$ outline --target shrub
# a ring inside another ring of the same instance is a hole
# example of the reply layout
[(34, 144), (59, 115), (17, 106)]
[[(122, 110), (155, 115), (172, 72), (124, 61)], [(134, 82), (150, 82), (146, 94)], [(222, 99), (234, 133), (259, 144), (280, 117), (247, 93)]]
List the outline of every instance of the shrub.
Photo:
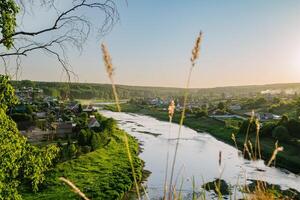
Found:
[(276, 127), (276, 123), (272, 122), (268, 122), (264, 124), (263, 125), (261, 129), (261, 136), (264, 137), (272, 137), (272, 132), (275, 127)]
[(300, 138), (300, 122), (298, 120), (292, 119), (291, 120), (290, 119), (286, 125), (286, 127), (291, 135), (297, 138)]
[(279, 125), (281, 126), (277, 126), (276, 129), (275, 127), (272, 133), (272, 136), (276, 139), (280, 141), (289, 141), (290, 139), (290, 135), (287, 128), (283, 126)]
[(278, 125), (283, 125), (284, 126), (288, 123), (289, 119), (287, 115), (282, 115), (282, 116), (279, 122), (278, 121)]
[(246, 135), (249, 127), (249, 134), (251, 133), (255, 133), (256, 131), (256, 125), (254, 120), (251, 121), (251, 125), (250, 123), (250, 119), (246, 120), (244, 120), (238, 132), (238, 134), (241, 134)]
[(207, 110), (201, 110), (197, 112), (196, 113), (196, 117), (198, 117), (199, 118), (208, 116), (208, 114)]
[(94, 133), (96, 132), (92, 133), (91, 140), (91, 147), (93, 151), (99, 148), (100, 148), (101, 144), (101, 137), (99, 133)]

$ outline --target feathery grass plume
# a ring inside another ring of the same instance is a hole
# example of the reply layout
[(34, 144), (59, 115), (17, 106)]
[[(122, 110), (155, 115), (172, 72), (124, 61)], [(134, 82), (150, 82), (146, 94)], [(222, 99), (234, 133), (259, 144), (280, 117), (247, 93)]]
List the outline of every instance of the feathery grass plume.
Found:
[[(247, 145), (249, 134), (250, 128), (253, 121), (255, 117), (255, 113), (254, 110), (252, 110), (250, 119), (247, 129), (245, 138), (244, 145), (243, 153), (245, 156), (246, 151), (246, 147), (248, 147)], [(249, 148), (248, 149), (249, 151)]]
[(278, 153), (278, 152), (282, 152), (283, 151), (283, 147), (281, 145), (279, 148), (278, 143), (278, 141), (276, 141), (275, 146), (275, 148), (273, 152), (272, 156), (269, 161), (267, 165), (268, 166), (270, 166), (271, 165), (274, 160), (275, 162), (276, 157)]
[(238, 148), (235, 135), (236, 134), (232, 133), (231, 138), (234, 142), (236, 148), (238, 151)]
[[(164, 185), (164, 193), (163, 200), (164, 200), (168, 197), (166, 195), (168, 190), (167, 181), (168, 177), (169, 161), (169, 141), (167, 147), (166, 164), (165, 176)], [(168, 141), (170, 138), (170, 136), (172, 121), (175, 109), (175, 104), (174, 100), (172, 100), (169, 105), (168, 109), (169, 121), (169, 128)]]
[(58, 179), (62, 181), (72, 188), (72, 191), (77, 194), (83, 199), (85, 200), (89, 200), (90, 199), (86, 197), (84, 193), (80, 191), (81, 190), (74, 185), (76, 184), (74, 184), (69, 180), (63, 177), (61, 177)]
[(260, 124), (258, 119), (257, 118), (255, 122), (256, 126), (256, 136), (255, 151), (255, 159), (257, 159), (257, 152), (260, 160), (261, 159), (261, 155), (260, 142), (260, 138), (259, 140), (260, 136), (259, 134), (260, 132)]
[(170, 121), (172, 121), (173, 115), (174, 115), (175, 105), (174, 101), (173, 99), (170, 103), (169, 107), (168, 108), (168, 112)]
[(172, 188), (174, 172), (176, 161), (177, 154), (179, 143), (180, 138), (181, 134), (181, 130), (185, 116), (186, 107), (189, 90), (190, 81), (192, 73), (192, 71), (195, 65), (196, 61), (199, 57), (200, 53), (200, 47), (202, 39), (202, 32), (200, 32), (195, 42), (194, 48), (193, 48), (192, 52), (192, 56), (190, 60), (191, 62), (191, 66), (189, 70), (188, 77), (186, 84), (184, 95), (183, 107), (179, 124), (179, 129), (177, 137), (177, 141), (176, 143), (174, 155), (172, 164), (170, 180), (169, 187), (169, 198), (167, 199), (171, 200), (172, 198)]
[(195, 66), (195, 63), (198, 58), (199, 58), (200, 52), (200, 46), (202, 38), (202, 32), (200, 31), (199, 35), (196, 39), (194, 47), (192, 51), (192, 56), (190, 60), (191, 60), (192, 66)]
[[(103, 42), (101, 45), (101, 47), (103, 55), (103, 59), (106, 69), (108, 76), (111, 82), (112, 87), (116, 105), (118, 112), (121, 112), (121, 109), (118, 96), (116, 89), (115, 84), (113, 77), (114, 67), (113, 69), (112, 61), (111, 57), (106, 47)], [(124, 140), (127, 153), (129, 161), (131, 168), (135, 186), (138, 199), (141, 199), (140, 194), (139, 187), (137, 182), (136, 173), (134, 167), (132, 158), (129, 146), (128, 139), (128, 138), (125, 132), (123, 132), (124, 134)]]
[(113, 77), (114, 69), (112, 64), (112, 60), (107, 48), (103, 42), (101, 45), (101, 47), (103, 55), (103, 59), (106, 69), (108, 76), (111, 82), (114, 96), (116, 105), (118, 112), (121, 112), (121, 108), (120, 105), (119, 100), (116, 89)]

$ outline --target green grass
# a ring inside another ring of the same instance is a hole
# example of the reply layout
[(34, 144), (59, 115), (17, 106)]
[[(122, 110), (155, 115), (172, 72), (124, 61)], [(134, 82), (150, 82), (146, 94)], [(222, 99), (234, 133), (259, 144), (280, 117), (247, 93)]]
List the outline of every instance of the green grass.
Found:
[[(23, 196), (24, 200), (47, 199), (52, 200), (62, 199), (66, 200), (70, 199), (81, 199), (75, 194), (74, 194), (68, 186), (57, 179), (60, 177), (65, 177), (71, 181), (88, 197), (92, 199), (121, 199), (127, 191), (131, 189), (133, 185), (132, 173), (125, 148), (125, 144), (123, 140), (123, 131), (117, 130), (113, 135), (110, 143), (105, 147), (79, 157), (75, 159), (58, 164), (52, 171), (48, 173), (46, 180), (42, 186), (41, 190), (35, 194), (28, 190), (24, 189)], [(128, 135), (129, 143), (131, 149), (131, 153), (133, 158), (136, 172), (139, 180), (142, 178), (143, 163), (138, 157), (139, 148), (136, 140)]]
[[(231, 127), (226, 127), (225, 123), (221, 121), (212, 118), (206, 117), (202, 118), (198, 118), (193, 115), (187, 115), (184, 121), (184, 125), (193, 129), (200, 132), (207, 132), (209, 133), (218, 139), (230, 145), (234, 146), (234, 142), (231, 137), (233, 133), (237, 133), (238, 129)], [(286, 143), (278, 144), (284, 146), (284, 151), (277, 154), (276, 162), (276, 166), (284, 168), (298, 174), (300, 173), (300, 157), (298, 152), (299, 150), (299, 145), (294, 145)], [(151, 116), (160, 120), (168, 121), (168, 116), (167, 111), (163, 111), (152, 107), (147, 106), (143, 106), (132, 104), (122, 104), (122, 111), (126, 112), (130, 112), (142, 114)], [(267, 161), (269, 160), (274, 150), (274, 147), (276, 140), (272, 138), (262, 137), (264, 138), (260, 138), (263, 159)], [(237, 136), (236, 140), (239, 148), (242, 149), (245, 140), (244, 136)], [(176, 123), (179, 123), (180, 113), (176, 112), (173, 121)], [(254, 146), (255, 140), (255, 135), (251, 136), (251, 140)], [(108, 106), (105, 108), (112, 110), (114, 109), (113, 106)]]

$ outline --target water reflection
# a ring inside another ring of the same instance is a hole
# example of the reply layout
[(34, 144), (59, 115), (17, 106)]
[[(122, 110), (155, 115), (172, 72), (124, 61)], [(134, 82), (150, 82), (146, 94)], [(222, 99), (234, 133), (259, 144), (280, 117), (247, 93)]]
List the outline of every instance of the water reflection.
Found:
[[(192, 178), (195, 177), (196, 184), (199, 189), (202, 184), (213, 180), (220, 177), (220, 169), (218, 164), (219, 156), (219, 152), (222, 151), (222, 178), (232, 185), (240, 184), (244, 184), (246, 179), (258, 179), (266, 181), (270, 183), (280, 185), (282, 189), (293, 188), (300, 191), (300, 177), (292, 173), (282, 170), (265, 166), (262, 161), (249, 161), (238, 155), (237, 150), (233, 147), (224, 143), (205, 133), (199, 133), (187, 127), (182, 127), (182, 137), (180, 141), (176, 167), (175, 168), (175, 177), (178, 189), (181, 182), (183, 183), (182, 190), (185, 195), (189, 195), (192, 191)], [(146, 183), (150, 198), (158, 199), (162, 196), (165, 172), (166, 160), (166, 154), (169, 144), (170, 154), (171, 158), (175, 147), (177, 134), (179, 127), (177, 124), (172, 124), (170, 128), (169, 123), (157, 120), (151, 117), (136, 114), (124, 113), (116, 113), (108, 111), (101, 111), (105, 116), (115, 118), (118, 122), (120, 127), (130, 134), (136, 137), (143, 144), (143, 151), (139, 156), (144, 160), (146, 164), (145, 168), (152, 172)]]

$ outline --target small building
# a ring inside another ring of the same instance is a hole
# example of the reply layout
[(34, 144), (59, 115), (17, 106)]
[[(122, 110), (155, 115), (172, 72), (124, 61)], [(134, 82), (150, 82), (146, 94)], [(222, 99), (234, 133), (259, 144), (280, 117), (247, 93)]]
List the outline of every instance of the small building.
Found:
[(234, 111), (237, 110), (241, 110), (241, 106), (237, 104), (235, 105), (231, 105), (230, 104), (229, 109)]
[(271, 113), (261, 113), (260, 115), (260, 119), (263, 120), (270, 120), (274, 119), (275, 120), (279, 120), (281, 117), (279, 115), (275, 115)]
[(42, 119), (46, 118), (46, 112), (38, 112), (37, 111), (36, 116), (38, 119)]
[(100, 124), (97, 119), (93, 116), (91, 116), (89, 122), (88, 121), (88, 126), (90, 129), (93, 128), (99, 128), (100, 126)]
[(71, 134), (73, 129), (73, 125), (72, 122), (57, 122), (59, 123), (55, 123), (54, 126), (55, 127), (57, 136), (62, 137), (66, 136), (67, 134)]

